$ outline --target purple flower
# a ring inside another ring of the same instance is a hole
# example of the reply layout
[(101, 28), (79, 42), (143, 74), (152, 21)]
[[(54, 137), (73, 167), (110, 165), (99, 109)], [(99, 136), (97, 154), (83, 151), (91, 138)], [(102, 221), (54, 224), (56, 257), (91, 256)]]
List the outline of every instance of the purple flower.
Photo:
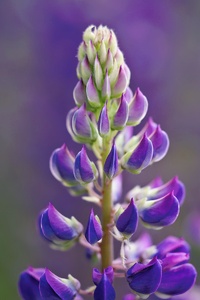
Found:
[(68, 249), (70, 247), (74, 244), (76, 240), (82, 232), (83, 228), (82, 224), (80, 223), (73, 217), (69, 219), (60, 214), (50, 202), (49, 205), (47, 209), (42, 212), (39, 218), (39, 227), (41, 235), (50, 243), (52, 247), (57, 249), (64, 250)]
[(126, 277), (128, 282), (131, 289), (138, 294), (144, 295), (148, 295), (154, 293), (158, 288), (161, 281), (162, 273), (162, 268), (160, 262), (156, 259), (158, 258), (153, 258), (149, 263), (145, 264), (139, 263), (135, 263), (132, 267), (127, 270)]
[(105, 162), (104, 167), (104, 171), (109, 178), (110, 179), (111, 179), (117, 175), (118, 169), (118, 157), (116, 147), (114, 143), (113, 144), (109, 154), (108, 155)]
[(88, 102), (91, 107), (96, 109), (97, 108), (101, 106), (101, 104), (98, 92), (96, 88), (93, 80), (92, 75), (91, 75), (87, 83), (86, 87), (86, 91)]
[(104, 270), (100, 281), (97, 285), (97, 286), (94, 292), (94, 300), (115, 300), (116, 294), (115, 296), (115, 291), (111, 283), (110, 278), (106, 275), (106, 271)]
[(129, 236), (129, 237), (133, 234), (134, 234), (137, 228), (138, 222), (138, 212), (133, 200), (132, 198), (131, 201), (129, 205), (127, 207), (119, 216), (116, 222), (116, 226), (118, 230), (121, 233), (125, 236)]
[(138, 200), (142, 199), (143, 198), (147, 198), (147, 200), (155, 200), (163, 197), (173, 192), (174, 196), (176, 197), (179, 202), (180, 206), (183, 202), (185, 197), (185, 187), (183, 183), (179, 180), (177, 176), (171, 179), (171, 180), (164, 184), (161, 178), (157, 178), (144, 187), (138, 187), (138, 186), (127, 193), (127, 199), (129, 199), (133, 197)]
[(81, 106), (82, 104), (86, 103), (87, 98), (86, 94), (85, 87), (82, 80), (79, 80), (74, 89), (73, 94), (74, 99), (77, 106)]
[(145, 226), (152, 228), (162, 228), (163, 226), (167, 226), (173, 224), (177, 218), (180, 210), (180, 206), (178, 201), (177, 198), (172, 194), (174, 193), (170, 193), (165, 196), (161, 198), (154, 200), (147, 200), (145, 201), (141, 200), (139, 204), (138, 202), (139, 210), (139, 214)]
[(72, 119), (72, 129), (74, 134), (79, 142), (84, 143), (93, 143), (97, 138), (97, 130), (94, 122), (91, 121), (86, 110), (86, 104), (84, 104), (74, 112)]
[(126, 100), (124, 95), (122, 94), (118, 108), (114, 116), (113, 123), (112, 121), (112, 126), (111, 126), (113, 130), (122, 130), (126, 125), (126, 124), (128, 117), (128, 104)]
[(166, 154), (169, 148), (169, 139), (167, 134), (165, 131), (161, 130), (160, 125), (158, 125), (154, 132), (149, 136), (150, 139), (153, 145), (153, 150), (154, 148), (152, 162), (157, 162), (161, 160)]
[(85, 236), (87, 240), (90, 244), (94, 244), (101, 240), (103, 235), (102, 229), (100, 221), (98, 217), (94, 215), (93, 209), (92, 209), (90, 214), (86, 230), (85, 235)]
[(122, 168), (123, 168), (132, 173), (138, 174), (139, 173), (150, 164), (152, 159), (153, 153), (153, 147), (151, 142), (145, 134), (144, 135), (134, 149), (129, 151), (122, 157), (121, 162)]
[(148, 103), (147, 99), (142, 93), (138, 87), (137, 89), (132, 100), (129, 104), (129, 113), (128, 118), (127, 125), (130, 125), (135, 126), (139, 124), (145, 116), (147, 112), (148, 108)]
[(113, 98), (116, 98), (121, 97), (122, 94), (126, 89), (128, 85), (128, 80), (126, 72), (124, 66), (121, 65), (119, 71), (117, 79), (115, 84), (112, 90), (112, 94)]
[(66, 145), (65, 144), (60, 148), (56, 149), (52, 154), (50, 158), (50, 169), (52, 174), (57, 180), (62, 182), (63, 185), (69, 186), (73, 186), (79, 184), (75, 178), (73, 173), (75, 158), (69, 150), (68, 150)]
[(39, 282), (42, 275), (44, 274), (45, 270), (45, 269), (40, 268), (36, 268), (28, 267), (28, 269), (27, 269), (20, 274), (19, 282), (18, 284), (19, 288), (19, 292), (23, 300), (41, 300), (43, 299), (40, 294), (39, 287)]
[(80, 284), (78, 280), (74, 278), (70, 275), (69, 274), (68, 279), (61, 278), (52, 273), (50, 270), (46, 269), (44, 274), (41, 276), (39, 284), (40, 291), (42, 298), (42, 299), (59, 300), (59, 299), (64, 300), (72, 300), (76, 297), (77, 292), (80, 288)]
[(98, 123), (98, 130), (101, 137), (103, 137), (109, 133), (110, 129), (110, 124), (108, 116), (107, 107), (107, 105), (105, 104), (101, 111)]
[(168, 269), (167, 268), (163, 270), (162, 277), (160, 285), (158, 289), (158, 293), (163, 295), (172, 296), (182, 294), (189, 290), (194, 284), (196, 279), (197, 274), (196, 270), (193, 265), (186, 263), (177, 266), (177, 265)]
[(74, 170), (74, 175), (77, 181), (78, 181), (82, 184), (89, 183), (95, 180), (97, 175), (97, 170), (93, 162), (90, 161), (88, 157), (84, 145), (82, 149), (79, 153), (78, 153), (75, 159)]

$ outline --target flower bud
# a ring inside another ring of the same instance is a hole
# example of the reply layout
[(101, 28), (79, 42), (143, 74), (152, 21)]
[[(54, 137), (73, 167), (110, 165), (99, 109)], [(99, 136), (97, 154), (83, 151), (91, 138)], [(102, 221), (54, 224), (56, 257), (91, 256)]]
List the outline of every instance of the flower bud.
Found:
[(115, 291), (104, 269), (103, 274), (101, 280), (98, 284), (94, 292), (94, 300), (115, 300), (116, 294), (115, 296)]
[(128, 118), (127, 125), (130, 125), (135, 126), (139, 124), (145, 116), (147, 112), (148, 108), (148, 102), (146, 98), (142, 93), (138, 87), (133, 98), (129, 105), (129, 114)]
[(79, 153), (78, 153), (75, 159), (74, 170), (74, 175), (77, 181), (78, 181), (82, 184), (89, 183), (95, 180), (97, 176), (97, 171), (96, 167), (94, 163), (90, 161), (88, 157), (84, 145), (82, 149)]
[(100, 63), (98, 59), (98, 56), (96, 56), (94, 64), (94, 76), (96, 85), (98, 90), (101, 90), (102, 89), (103, 81), (103, 73)]
[(137, 174), (139, 173), (145, 168), (149, 165), (152, 159), (153, 151), (153, 147), (151, 142), (147, 137), (145, 134), (143, 137), (134, 149), (129, 151), (122, 157), (121, 162), (122, 168), (123, 168), (132, 173)]
[(127, 207), (119, 216), (116, 222), (116, 226), (119, 232), (126, 237), (128, 237), (128, 238), (135, 233), (136, 230), (138, 225), (138, 212), (133, 200), (132, 198), (131, 201), (129, 205)]
[(109, 73), (110, 73), (113, 67), (113, 56), (110, 50), (111, 49), (108, 49), (107, 56), (106, 65), (105, 63), (105, 68), (108, 72)]
[(111, 95), (111, 91), (110, 82), (107, 70), (106, 72), (106, 76), (105, 76), (103, 85), (101, 94), (103, 99), (104, 100), (109, 99)]
[(160, 262), (156, 259), (158, 258), (153, 258), (149, 263), (145, 264), (140, 263), (136, 263), (130, 268), (128, 270), (126, 274), (126, 277), (130, 287), (136, 294), (138, 294), (144, 298), (146, 295), (145, 299), (146, 298), (151, 294), (155, 292), (158, 288), (161, 280), (162, 274), (162, 268)]
[(128, 82), (127, 78), (126, 73), (123, 66), (121, 64), (119, 71), (117, 80), (112, 90), (112, 97), (115, 98), (121, 97), (122, 93), (126, 90), (128, 83)]
[(86, 103), (87, 99), (85, 88), (85, 87), (82, 80), (79, 80), (74, 89), (73, 94), (74, 99), (77, 106), (81, 106), (84, 103)]
[(80, 71), (81, 77), (85, 85), (86, 85), (91, 75), (91, 70), (87, 56), (85, 56), (80, 65)]
[(107, 51), (104, 40), (102, 40), (100, 47), (98, 50), (98, 55), (101, 65), (102, 65), (106, 62), (107, 56)]
[(20, 276), (18, 285), (19, 289), (19, 292), (21, 296), (24, 300), (42, 300), (39, 289), (39, 282), (42, 275), (44, 274), (45, 270), (46, 269), (40, 268), (35, 268), (29, 267), (24, 271), (20, 274)]
[(77, 294), (77, 292), (80, 288), (80, 283), (77, 279), (73, 278), (70, 274), (67, 279), (61, 278), (52, 273), (50, 270), (46, 269), (45, 272), (40, 279), (39, 288), (40, 286), (40, 292), (43, 300), (44, 299), (54, 299), (73, 300)]
[(101, 106), (100, 100), (97, 89), (96, 88), (94, 84), (92, 76), (91, 75), (87, 83), (86, 88), (86, 92), (88, 100), (89, 105), (93, 108), (97, 108)]
[(111, 31), (110, 29), (110, 36), (108, 46), (111, 51), (113, 56), (115, 56), (116, 52), (117, 54), (118, 46), (118, 42), (115, 34), (112, 29)]
[(163, 226), (167, 226), (173, 224), (177, 218), (180, 210), (180, 206), (178, 201), (177, 199), (172, 192), (163, 197), (159, 199), (153, 200), (146, 200), (145, 202), (141, 200), (141, 204), (138, 204), (139, 208), (139, 214), (145, 226), (149, 228), (159, 229), (163, 227)]
[(90, 244), (94, 244), (101, 240), (103, 235), (103, 233), (100, 221), (98, 217), (99, 216), (94, 216), (94, 213), (92, 208), (90, 215), (87, 226), (85, 234), (86, 239)]
[(156, 162), (161, 160), (166, 154), (168, 150), (169, 146), (169, 139), (167, 134), (165, 131), (161, 130), (160, 126), (158, 125), (156, 129), (149, 138), (150, 138), (151, 142), (152, 142), (154, 151), (153, 150), (153, 155), (152, 162)]
[(73, 116), (72, 119), (72, 129), (76, 137), (79, 141), (80, 142), (86, 143), (90, 143), (94, 142), (97, 138), (97, 131), (95, 125), (90, 119), (87, 113), (86, 109), (86, 105), (85, 104), (75, 111)]
[(100, 116), (98, 122), (98, 127), (99, 135), (102, 137), (106, 136), (109, 133), (110, 129), (110, 123), (107, 110), (107, 105), (105, 104), (101, 111)]
[(80, 45), (78, 49), (78, 53), (77, 57), (78, 55), (78, 60), (81, 61), (83, 60), (86, 54), (87, 47), (85, 42), (83, 41)]
[(89, 63), (92, 65), (94, 62), (96, 55), (96, 50), (91, 40), (88, 42), (88, 43), (86, 51)]
[(115, 130), (119, 130), (123, 129), (126, 125), (126, 124), (128, 117), (128, 103), (127, 103), (125, 98), (123, 94), (120, 99), (120, 103), (118, 108), (114, 116), (113, 122), (112, 125), (112, 129)]
[(111, 150), (106, 159), (104, 166), (104, 171), (108, 177), (110, 179), (111, 179), (117, 175), (118, 169), (118, 157), (116, 148), (115, 144), (113, 144)]
[(50, 244), (53, 248), (62, 250), (66, 250), (71, 247), (82, 232), (83, 231), (83, 227), (81, 223), (80, 223), (73, 217), (70, 219), (65, 217), (56, 210), (54, 206), (50, 203), (47, 209), (42, 212), (39, 218), (39, 226), (40, 232), (43, 238), (45, 238)]
[(64, 185), (67, 186), (73, 186), (78, 184), (78, 183), (74, 176), (73, 172), (75, 159), (73, 155), (70, 153), (65, 144), (60, 148), (56, 149), (52, 154), (50, 158), (50, 164), (49, 162), (51, 172), (54, 177)]

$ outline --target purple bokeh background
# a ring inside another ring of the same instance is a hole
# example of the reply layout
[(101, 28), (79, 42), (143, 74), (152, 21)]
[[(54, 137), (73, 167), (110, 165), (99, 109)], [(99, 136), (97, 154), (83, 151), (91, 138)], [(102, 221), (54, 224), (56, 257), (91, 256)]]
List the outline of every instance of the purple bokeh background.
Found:
[[(53, 252), (37, 233), (36, 222), (39, 213), (50, 201), (66, 216), (74, 215), (85, 225), (91, 205), (78, 198), (72, 198), (64, 188), (50, 174), (48, 163), (51, 152), (65, 142), (76, 153), (82, 145), (72, 143), (65, 127), (65, 120), (68, 110), (74, 106), (72, 92), (77, 80), (75, 70), (77, 62), (76, 55), (83, 31), (90, 24), (98, 25), (102, 24), (113, 28), (118, 37), (120, 48), (124, 53), (126, 61), (132, 72), (131, 85), (133, 91), (138, 85), (149, 101), (149, 109), (148, 114), (168, 132), (171, 144), (167, 157), (160, 162), (144, 170), (141, 175), (135, 176), (126, 173), (124, 177), (125, 192), (138, 183), (145, 184), (160, 174), (166, 182), (177, 173), (186, 186), (187, 198), (178, 221), (172, 226), (159, 232), (153, 232), (155, 242), (169, 234), (184, 235), (185, 220), (192, 211), (200, 211), (199, 157), (200, 149), (200, 38), (199, 34), (200, 22), (200, 4), (198, 0), (153, 1), (130, 0), (109, 1), (71, 0), (0, 0), (0, 66), (1, 78), (0, 82), (1, 104), (0, 112), (1, 162), (0, 256), (0, 282), (2, 299), (20, 299), (17, 295), (17, 280), (19, 272), (29, 265), (36, 267), (47, 267), (58, 275), (64, 277), (69, 273), (81, 280), (83, 287), (87, 287), (91, 281), (88, 264), (84, 256), (84, 250), (78, 246), (66, 253)], [(200, 249), (193, 238), (192, 256), (194, 263), (200, 271), (199, 255)], [(129, 290), (123, 282), (119, 291), (119, 298)], [(119, 279), (116, 283), (120, 286)]]

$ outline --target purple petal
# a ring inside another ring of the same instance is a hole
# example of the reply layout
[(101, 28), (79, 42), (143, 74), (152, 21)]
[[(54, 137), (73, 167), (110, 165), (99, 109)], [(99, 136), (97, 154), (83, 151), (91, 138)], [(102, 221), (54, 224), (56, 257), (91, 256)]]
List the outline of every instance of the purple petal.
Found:
[(118, 157), (116, 148), (115, 144), (113, 144), (111, 150), (106, 159), (104, 166), (104, 171), (109, 178), (112, 179), (117, 174), (118, 170)]
[(88, 142), (93, 142), (97, 139), (97, 135), (96, 131), (95, 124), (93, 124), (88, 115), (86, 109), (86, 104), (84, 104), (77, 110), (76, 110), (73, 116), (72, 121), (72, 128), (74, 132), (74, 133), (80, 141), (85, 143)]
[(119, 72), (118, 75), (117, 80), (114, 87), (112, 91), (112, 97), (116, 97), (114, 98), (120, 97), (125, 90), (126, 90), (128, 82), (127, 78), (126, 73), (123, 66), (120, 66)]
[(74, 170), (74, 175), (76, 179), (77, 180), (81, 182), (88, 183), (93, 182), (91, 181), (95, 180), (95, 175), (92, 167), (91, 162), (88, 157), (84, 146), (82, 149), (77, 155), (75, 159)]
[(87, 98), (86, 94), (85, 87), (82, 80), (79, 80), (74, 89), (73, 94), (74, 99), (77, 106), (81, 106), (82, 104), (86, 102)]
[(124, 211), (119, 217), (117, 220), (116, 225), (117, 229), (122, 233), (124, 234), (131, 235), (136, 231), (138, 224), (138, 212), (133, 200), (132, 198), (130, 203)]
[[(58, 299), (67, 300), (71, 300), (75, 298), (76, 292), (75, 288), (73, 287), (70, 281), (59, 277), (52, 273), (50, 270), (46, 269), (45, 274), (45, 278), (48, 285), (49, 283), (50, 288), (55, 292), (58, 297)], [(46, 298), (43, 296), (45, 299), (49, 299), (47, 298)], [(53, 296), (54, 298), (54, 294), (53, 292)], [(52, 299), (54, 299), (53, 297)], [(56, 297), (55, 299), (57, 299)], [(40, 288), (41, 290), (41, 287)]]
[[(99, 284), (102, 278), (102, 274), (98, 269), (94, 268), (93, 271), (92, 276), (94, 284), (97, 285)], [(104, 270), (105, 273), (107, 277), (111, 284), (113, 283), (114, 276), (114, 272), (112, 267), (110, 266), (105, 269)]]
[(53, 176), (58, 180), (62, 182), (66, 185), (69, 186), (78, 184), (78, 183), (75, 178), (73, 172), (75, 158), (72, 155), (67, 148), (65, 144), (60, 148), (56, 149), (52, 154), (50, 158), (50, 169)]
[[(129, 157), (125, 163), (126, 164), (122, 163), (122, 167), (129, 171), (133, 173), (140, 173), (142, 169), (146, 168), (150, 163), (152, 158), (153, 152), (153, 147), (151, 142), (147, 137), (145, 134), (143, 137), (136, 148), (132, 151), (131, 155), (130, 156), (130, 152), (124, 155), (125, 159), (129, 154)], [(123, 162), (123, 157), (122, 160)]]
[(103, 233), (101, 225), (97, 220), (95, 216), (94, 215), (93, 210), (92, 208), (90, 215), (87, 226), (85, 234), (85, 236), (87, 240), (90, 244), (94, 244), (98, 242), (98, 241), (102, 239)]
[(160, 161), (166, 154), (169, 148), (169, 139), (167, 133), (162, 130), (161, 129), (159, 125), (158, 125), (156, 129), (152, 135), (150, 137), (151, 143), (152, 141), (154, 151), (153, 154), (153, 159), (151, 159), (155, 162)]
[(66, 220), (66, 218), (60, 213), (59, 213), (51, 203), (49, 203), (48, 210), (48, 215), (50, 224), (52, 229), (57, 237), (64, 240), (70, 240), (77, 236), (77, 234), (75, 230), (72, 226), (67, 225)]
[(160, 285), (158, 289), (158, 292), (163, 294), (172, 296), (177, 295), (184, 293), (188, 290), (194, 285), (196, 278), (197, 274), (196, 270), (193, 265), (189, 264), (185, 264), (175, 267), (168, 271), (164, 272), (163, 271), (162, 279)]
[(185, 187), (183, 183), (178, 179), (178, 176), (175, 176), (174, 178), (169, 181), (165, 184), (160, 185), (158, 189), (156, 189), (156, 192), (153, 197), (151, 196), (149, 197), (151, 200), (162, 197), (168, 193), (172, 192), (173, 190), (174, 195), (178, 200), (181, 206), (182, 202), (183, 203), (185, 196)]
[(110, 130), (110, 124), (107, 111), (107, 105), (105, 104), (101, 111), (98, 123), (98, 129), (100, 136), (104, 137), (104, 136), (108, 134)]
[(190, 257), (188, 253), (180, 252), (178, 253), (167, 253), (167, 255), (162, 260), (162, 266), (163, 272), (170, 270), (171, 268), (184, 263), (188, 262)]
[(157, 177), (151, 181), (148, 185), (149, 186), (151, 187), (149, 188), (156, 188), (161, 186), (162, 184), (163, 186), (163, 181), (161, 177)]
[(131, 268), (129, 268), (126, 275), (130, 288), (134, 290), (137, 293), (141, 294), (148, 295), (154, 292), (158, 289), (161, 280), (162, 274), (162, 268), (160, 262), (155, 258), (153, 258), (147, 265), (139, 263), (134, 264)]
[(88, 100), (88, 104), (89, 103), (91, 107), (96, 108), (101, 106), (101, 105), (99, 97), (98, 92), (94, 84), (92, 76), (91, 75), (87, 83), (86, 88), (86, 92)]
[(143, 136), (144, 134), (144, 132), (147, 136), (148, 137), (156, 130), (157, 126), (157, 125), (153, 120), (152, 118), (149, 118), (148, 122), (145, 125), (141, 131), (140, 130), (139, 136)]
[(131, 87), (127, 87), (126, 91), (124, 92), (124, 96), (128, 104), (130, 103), (133, 97), (133, 93), (131, 89), (129, 88)]
[(101, 280), (97, 286), (94, 292), (94, 300), (115, 300), (116, 294), (115, 296), (115, 291), (107, 276), (105, 272), (104, 272)]
[(112, 129), (116, 130), (120, 130), (124, 128), (126, 124), (128, 117), (128, 104), (125, 99), (124, 95), (122, 95), (120, 99), (120, 103), (118, 108), (114, 116), (113, 124), (112, 125)]
[(157, 200), (149, 201), (151, 200), (147, 201), (146, 202), (143, 208), (141, 208), (140, 212), (140, 216), (143, 222), (153, 227), (159, 227), (171, 225), (173, 223), (174, 223), (177, 218), (179, 213), (180, 207), (179, 203), (177, 199), (173, 194), (174, 193), (171, 193)]
[(129, 114), (128, 118), (127, 125), (132, 125), (134, 126), (140, 123), (141, 121), (145, 116), (147, 112), (148, 108), (148, 103), (147, 99), (137, 87), (137, 89), (133, 99), (129, 105)]
[(40, 278), (43, 274), (45, 271), (45, 269), (40, 269), (29, 267), (29, 268), (20, 274), (19, 283), (18, 282), (19, 292), (21, 296), (24, 300), (42, 300), (42, 298), (39, 291), (39, 282)]
[(156, 255), (157, 255), (157, 257), (161, 259), (165, 257), (167, 253), (171, 253), (182, 252), (189, 253), (190, 251), (190, 247), (188, 243), (182, 238), (178, 238), (173, 236), (170, 236), (166, 238), (156, 246), (158, 251)]

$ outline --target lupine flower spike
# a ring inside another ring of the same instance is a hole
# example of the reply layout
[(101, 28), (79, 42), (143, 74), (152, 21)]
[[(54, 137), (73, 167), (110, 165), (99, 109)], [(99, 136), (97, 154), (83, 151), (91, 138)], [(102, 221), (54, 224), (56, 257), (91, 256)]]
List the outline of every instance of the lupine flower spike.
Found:
[[(168, 236), (158, 243), (154, 245), (150, 234), (145, 231), (138, 237), (138, 227), (139, 222), (144, 228), (161, 229), (174, 223), (178, 217), (185, 198), (185, 187), (183, 182), (176, 176), (164, 183), (161, 177), (157, 177), (142, 187), (138, 185), (132, 187), (128, 192), (124, 190), (125, 177), (122, 176), (123, 170), (133, 174), (133, 182), (137, 184), (137, 174), (143, 173), (147, 167), (151, 168), (152, 164), (158, 162), (166, 156), (169, 148), (169, 138), (167, 133), (150, 117), (140, 131), (135, 127), (142, 122), (151, 103), (139, 88), (133, 93), (130, 86), (131, 71), (125, 62), (123, 54), (119, 47), (116, 35), (113, 30), (101, 25), (97, 27), (91, 24), (83, 33), (83, 39), (78, 48), (77, 82), (73, 91), (75, 106), (67, 113), (66, 126), (73, 141), (83, 145), (80, 151), (75, 155), (67, 147), (65, 143), (61, 147), (54, 150), (50, 158), (50, 170), (55, 179), (64, 185), (72, 196), (82, 196), (83, 199), (98, 205), (100, 219), (91, 208), (88, 222), (82, 225), (75, 217), (65, 217), (50, 203), (40, 214), (38, 222), (39, 231), (43, 239), (54, 249), (61, 251), (70, 250), (78, 241), (85, 249), (86, 256), (92, 265), (96, 264), (90, 276), (90, 283), (88, 288), (82, 289), (79, 280), (70, 275), (66, 278), (60, 278), (47, 268), (37, 268), (29, 267), (20, 274), (19, 283), (19, 293), (22, 300), (83, 300), (85, 296), (98, 300), (111, 300), (120, 299), (114, 287), (114, 283), (117, 277), (117, 286), (122, 279), (127, 285), (122, 300), (151, 299), (166, 299), (179, 296), (190, 290), (195, 283), (197, 275), (196, 269), (190, 262), (190, 246), (183, 237)], [(114, 237), (121, 245), (119, 253), (115, 258)], [(79, 268), (79, 275), (87, 277), (90, 267), (83, 269)], [(74, 263), (78, 265), (79, 256)], [(182, 298), (189, 300), (194, 298)]]

